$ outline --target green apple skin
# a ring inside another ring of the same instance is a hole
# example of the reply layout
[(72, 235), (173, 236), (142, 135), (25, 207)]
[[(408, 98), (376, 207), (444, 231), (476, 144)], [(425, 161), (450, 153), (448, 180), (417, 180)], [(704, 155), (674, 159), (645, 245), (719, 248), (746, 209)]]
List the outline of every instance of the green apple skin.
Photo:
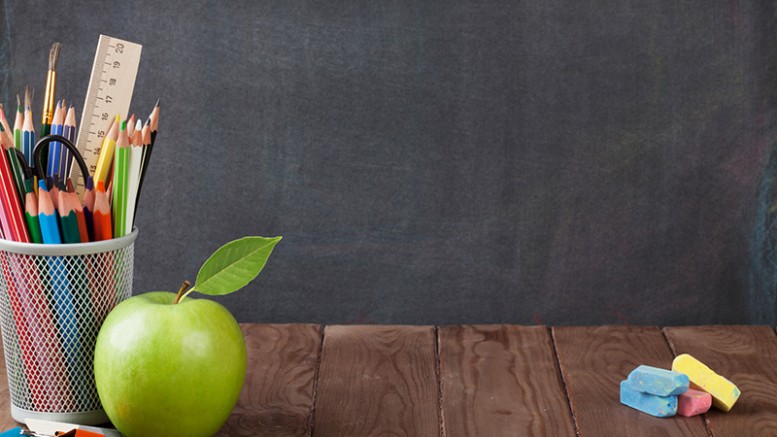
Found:
[(102, 405), (115, 427), (127, 437), (182, 436), (211, 436), (217, 432), (229, 416), (238, 399), (244, 382), (246, 370), (246, 348), (242, 331), (231, 313), (221, 305), (210, 300), (186, 298), (174, 305), (175, 294), (168, 292), (151, 292), (129, 298), (115, 307), (105, 320), (96, 341), (94, 363), (95, 382)]

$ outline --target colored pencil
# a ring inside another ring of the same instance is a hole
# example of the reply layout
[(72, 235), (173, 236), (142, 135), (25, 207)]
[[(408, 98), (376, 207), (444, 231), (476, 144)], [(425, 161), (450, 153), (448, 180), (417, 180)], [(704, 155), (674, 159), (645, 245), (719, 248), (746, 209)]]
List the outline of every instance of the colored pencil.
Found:
[(80, 243), (81, 239), (79, 225), (77, 215), (64, 184), (60, 183), (58, 195), (59, 198), (58, 203), (58, 215), (62, 238), (62, 242), (65, 244)]
[[(16, 191), (15, 184), (7, 154), (4, 152), (0, 154), (0, 201), (6, 221), (6, 228), (4, 228), (4, 238), (20, 242), (30, 242), (29, 237), (19, 196)], [(8, 142), (5, 139), (3, 143)]]
[(32, 167), (34, 165), (32, 153), (35, 142), (35, 132), (32, 118), (31, 101), (30, 88), (27, 86), (25, 93), (25, 112), (24, 123), (22, 128), (23, 152), (28, 166)]
[(50, 177), (46, 177), (46, 184), (49, 188), (49, 191), (54, 208), (58, 210), (59, 206), (58, 201), (59, 203), (59, 183), (57, 175)]
[(127, 213), (126, 228), (125, 234), (131, 233), (134, 222), (134, 216), (136, 209), (136, 205), (142, 162), (143, 143), (142, 138), (142, 125), (138, 119), (137, 127), (134, 131), (131, 141), (129, 160), (127, 204), (126, 213)]
[[(53, 176), (61, 173), (59, 171), (60, 167), (61, 153), (63, 147), (61, 143), (57, 141), (53, 141), (48, 144), (48, 157), (46, 173), (49, 176)], [(60, 100), (57, 104), (50, 126), (50, 134), (63, 136), (64, 124), (64, 109)]]
[(122, 122), (115, 150), (114, 165), (113, 193), (112, 202), (113, 225), (114, 238), (123, 237), (126, 233), (128, 187), (129, 155), (130, 151), (128, 138), (126, 128), (126, 122)]
[(12, 131), (9, 124), (8, 123), (4, 109), (4, 105), (0, 102), (0, 126), (2, 126), (5, 131), (10, 133)]
[(95, 199), (95, 195), (94, 184), (92, 176), (88, 176), (85, 184), (85, 188), (83, 200), (83, 210), (86, 223), (88, 239), (90, 241), (95, 241), (95, 238), (92, 212), (93, 214)]
[[(65, 118), (63, 132), (63, 136), (68, 139), (71, 143), (75, 144), (77, 131), (76, 118), (75, 110), (73, 105), (70, 105)], [(64, 175), (69, 175), (72, 167), (72, 156), (70, 150), (64, 147), (62, 149), (62, 157), (59, 174)]]
[(111, 209), (105, 189), (104, 181), (98, 181), (95, 195), (94, 208), (92, 212), (93, 219), (94, 235), (93, 241), (98, 241), (113, 239), (111, 216)]
[(135, 114), (132, 114), (128, 120), (127, 121), (127, 133), (130, 138), (133, 136), (135, 128)]
[(75, 187), (71, 179), (69, 177), (66, 184), (67, 188), (65, 192), (70, 206), (76, 214), (79, 236), (80, 234), (80, 242), (84, 243), (89, 241), (88, 229), (86, 224), (84, 210), (76, 192)]
[(61, 44), (58, 42), (54, 42), (50, 50), (48, 69), (42, 114), (41, 137), (49, 135), (54, 113), (56, 88), (57, 65), (60, 57)]
[(93, 175), (96, 183), (102, 181), (107, 184), (108, 182), (108, 174), (112, 166), (112, 161), (114, 158), (114, 149), (118, 135), (118, 131), (120, 126), (119, 117), (116, 116), (103, 140), (95, 170)]
[(143, 147), (142, 145), (141, 171), (137, 191), (135, 205), (135, 210), (132, 217), (137, 217), (137, 209), (144, 180), (150, 158), (150, 151), (151, 141), (150, 126), (147, 122), (143, 127), (141, 133)]
[(23, 150), (22, 147), (22, 129), (24, 122), (24, 112), (22, 108), (21, 101), (19, 96), (17, 93), (17, 111), (15, 119), (13, 131), (15, 147), (19, 150)]
[(27, 179), (25, 182), (25, 217), (30, 235), (31, 243), (43, 243), (38, 213), (38, 201), (35, 192), (32, 179)]
[(51, 196), (44, 180), (37, 181), (39, 185), (38, 194), (38, 214), (42, 237), (44, 244), (61, 244), (62, 241), (57, 218), (57, 212), (52, 201)]
[(2, 126), (0, 124), (0, 143), (8, 160), (14, 182), (14, 186), (21, 205), (24, 205), (24, 177), (22, 169), (16, 154), (16, 149), (13, 144), (13, 140), (9, 135), (8, 131), (4, 131)]

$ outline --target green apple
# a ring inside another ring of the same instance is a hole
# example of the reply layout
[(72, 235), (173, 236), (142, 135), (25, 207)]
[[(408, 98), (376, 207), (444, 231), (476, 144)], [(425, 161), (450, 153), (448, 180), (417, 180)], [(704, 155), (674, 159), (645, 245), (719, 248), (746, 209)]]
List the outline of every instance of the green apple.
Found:
[(210, 436), (217, 432), (229, 416), (239, 397), (246, 373), (246, 349), (242, 331), (228, 310), (214, 301), (203, 299), (190, 299), (178, 301), (181, 295), (168, 292), (150, 292), (130, 298), (119, 304), (106, 318), (96, 341), (94, 362), (95, 382), (104, 409), (116, 428), (128, 437), (177, 436)]
[(230, 242), (221, 247), (206, 260), (198, 273), (195, 285), (188, 292), (189, 282), (185, 280), (177, 295), (169, 292), (151, 292), (130, 298), (115, 307), (103, 323), (95, 344), (94, 369), (96, 387), (105, 412), (118, 430), (129, 437), (211, 436), (223, 425), (238, 400), (246, 373), (246, 348), (241, 329), (227, 309), (214, 301), (185, 299), (193, 291), (209, 295), (225, 295), (243, 288), (261, 272), (274, 247), (283, 237), (271, 238), (252, 236)]

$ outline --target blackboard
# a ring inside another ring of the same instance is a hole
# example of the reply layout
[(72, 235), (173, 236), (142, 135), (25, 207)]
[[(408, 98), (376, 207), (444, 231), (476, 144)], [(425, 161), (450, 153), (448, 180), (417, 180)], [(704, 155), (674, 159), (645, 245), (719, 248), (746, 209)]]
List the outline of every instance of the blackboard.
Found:
[(637, 324), (776, 323), (775, 170), (777, 66), (775, 2), (633, 1), (580, 2), (571, 0), (479, 2), (405, 1), (74, 2), (3, 0), (0, 23), (0, 101), (15, 111), (15, 96), (29, 84), (42, 97), (49, 46), (55, 41), (63, 42), (57, 96), (76, 103), (80, 115), (98, 36), (102, 33), (144, 45), (131, 111), (145, 118), (158, 97), (161, 101), (160, 131), (137, 217), (135, 291), (176, 290), (183, 279), (193, 280), (201, 263), (220, 245), (245, 235), (284, 236), (260, 277), (241, 292), (218, 299), (243, 322), (404, 323)]

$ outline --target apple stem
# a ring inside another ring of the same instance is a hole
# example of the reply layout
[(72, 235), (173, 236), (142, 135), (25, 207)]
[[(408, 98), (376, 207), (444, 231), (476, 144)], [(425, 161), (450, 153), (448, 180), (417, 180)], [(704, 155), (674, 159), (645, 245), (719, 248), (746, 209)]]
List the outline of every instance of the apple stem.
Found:
[(190, 284), (189, 280), (185, 280), (182, 284), (180, 290), (179, 290), (173, 303), (175, 304), (179, 303), (180, 300), (184, 294), (185, 290), (189, 288)]

